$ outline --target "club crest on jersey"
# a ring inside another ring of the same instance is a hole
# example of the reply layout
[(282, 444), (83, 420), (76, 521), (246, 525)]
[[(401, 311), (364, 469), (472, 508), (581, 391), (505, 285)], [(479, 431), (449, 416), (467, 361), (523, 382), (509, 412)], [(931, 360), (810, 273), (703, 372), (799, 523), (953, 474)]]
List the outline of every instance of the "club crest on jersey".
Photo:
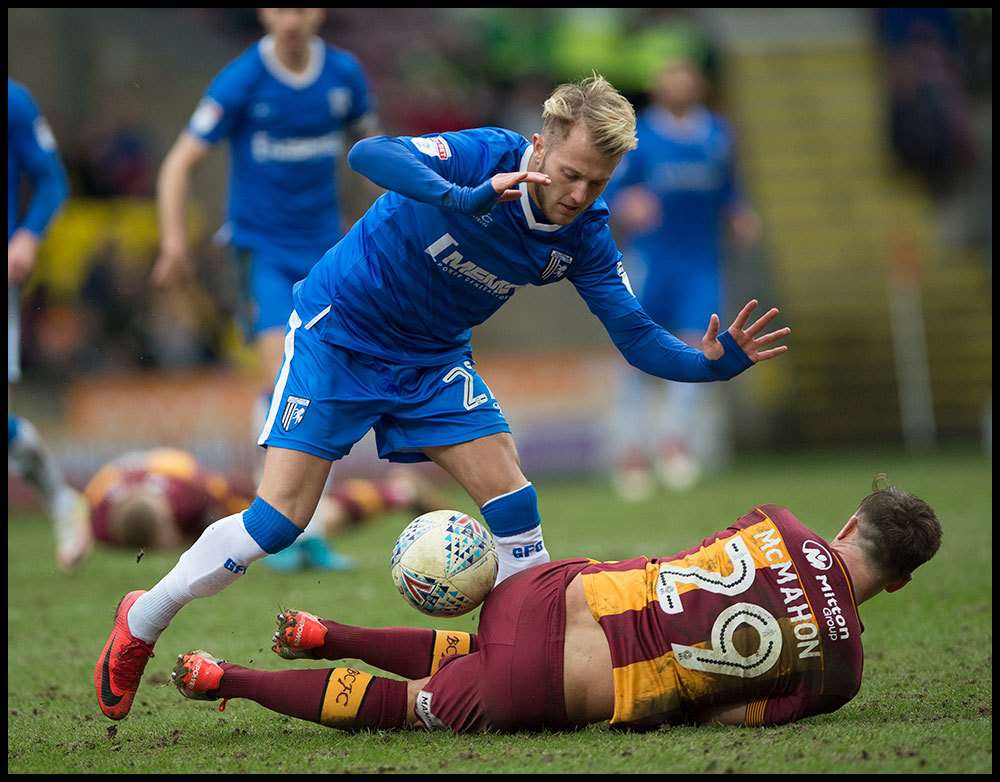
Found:
[(541, 276), (542, 280), (553, 278), (558, 279), (563, 277), (568, 269), (573, 260), (573, 257), (557, 250), (552, 250), (549, 261)]
[(287, 432), (296, 427), (303, 419), (308, 407), (310, 404), (310, 400), (292, 396), (288, 396), (281, 421), (283, 429)]

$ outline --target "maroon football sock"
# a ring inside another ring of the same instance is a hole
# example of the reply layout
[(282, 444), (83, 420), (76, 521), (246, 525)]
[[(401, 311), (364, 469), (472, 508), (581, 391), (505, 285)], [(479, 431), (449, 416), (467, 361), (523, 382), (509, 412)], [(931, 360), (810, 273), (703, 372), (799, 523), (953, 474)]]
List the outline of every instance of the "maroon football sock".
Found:
[(259, 671), (228, 663), (221, 663), (225, 672), (217, 693), (222, 699), (243, 698), (253, 700), (268, 709), (304, 720), (318, 721), (327, 681), (330, 671), (317, 669), (275, 672)]
[(252, 700), (272, 711), (332, 727), (347, 729), (371, 727), (391, 729), (403, 727), (406, 720), (407, 682), (378, 677), (350, 668), (321, 669), (275, 672), (254, 670), (223, 662), (224, 674), (216, 695), (224, 699), (242, 698)]
[(477, 650), (475, 635), (459, 631), (396, 627), (386, 628), (366, 628), (347, 625), (328, 620), (321, 620), (327, 631), (324, 647), (318, 654), (323, 659), (335, 660), (346, 659), (359, 659), (375, 667), (411, 679), (419, 679), (434, 674), (443, 659), (450, 656), (467, 654)]

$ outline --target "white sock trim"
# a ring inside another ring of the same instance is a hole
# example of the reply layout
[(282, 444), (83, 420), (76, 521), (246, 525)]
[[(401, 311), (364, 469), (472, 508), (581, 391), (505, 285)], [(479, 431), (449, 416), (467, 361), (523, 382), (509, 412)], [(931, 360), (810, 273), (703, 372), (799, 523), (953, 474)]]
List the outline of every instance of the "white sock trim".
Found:
[(532, 485), (532, 482), (528, 481), (527, 483), (517, 489), (495, 497), (488, 500), (480, 506), (481, 510), (486, 508), (487, 506), (496, 501), (512, 495)]

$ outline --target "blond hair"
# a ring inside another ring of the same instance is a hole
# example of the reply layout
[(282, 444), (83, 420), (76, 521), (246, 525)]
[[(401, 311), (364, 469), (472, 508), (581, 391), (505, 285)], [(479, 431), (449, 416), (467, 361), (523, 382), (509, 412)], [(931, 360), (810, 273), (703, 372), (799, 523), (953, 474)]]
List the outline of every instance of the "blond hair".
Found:
[(566, 83), (559, 85), (545, 102), (543, 108), (543, 134), (554, 134), (563, 141), (577, 122), (583, 122), (594, 144), (601, 153), (609, 157), (618, 157), (637, 146), (635, 112), (629, 101), (620, 93), (600, 74), (593, 72), (592, 76), (575, 83)]

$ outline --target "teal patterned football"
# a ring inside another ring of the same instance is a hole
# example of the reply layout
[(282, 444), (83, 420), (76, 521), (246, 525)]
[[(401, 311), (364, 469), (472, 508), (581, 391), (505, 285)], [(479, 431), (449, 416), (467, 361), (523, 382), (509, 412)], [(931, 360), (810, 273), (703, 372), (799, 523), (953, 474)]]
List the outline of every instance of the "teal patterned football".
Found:
[(493, 586), (497, 575), (497, 558), (494, 540), (488, 529), (476, 519), (457, 511), (442, 510), (425, 514), (412, 521), (403, 531), (396, 542), (391, 559), (392, 576), (398, 590), (410, 604), (425, 614), (444, 617), (465, 614), (481, 604)]

